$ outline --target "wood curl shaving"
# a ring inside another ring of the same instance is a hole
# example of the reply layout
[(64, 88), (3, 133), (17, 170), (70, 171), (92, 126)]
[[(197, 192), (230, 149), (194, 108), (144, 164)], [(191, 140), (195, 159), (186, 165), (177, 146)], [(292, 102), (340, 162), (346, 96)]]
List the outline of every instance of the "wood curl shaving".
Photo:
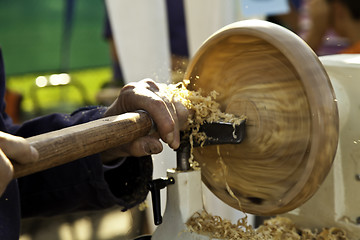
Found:
[(189, 124), (188, 128), (191, 129), (197, 127), (206, 121), (206, 122), (210, 123), (215, 122), (221, 120), (231, 123), (240, 123), (243, 118), (245, 117), (241, 116), (239, 117), (229, 113), (222, 112), (220, 109), (220, 104), (215, 100), (219, 94), (214, 90), (212, 91), (206, 96), (200, 88), (196, 91), (191, 91), (187, 89), (187, 85), (191, 82), (187, 80), (185, 80), (177, 84), (161, 84), (160, 87), (167, 95), (167, 99), (175, 99), (180, 102), (188, 109), (194, 113), (189, 116), (188, 122)]
[(235, 225), (229, 221), (218, 216), (213, 216), (205, 211), (194, 214), (186, 223), (189, 231), (208, 236), (212, 239), (214, 238), (219, 239), (236, 240), (241, 239), (264, 240), (340, 240), (347, 240), (346, 232), (342, 229), (333, 227), (324, 229), (320, 232), (314, 231), (307, 229), (298, 229), (290, 219), (285, 217), (277, 217), (264, 221), (264, 224), (255, 229), (248, 224), (247, 217), (241, 218)]
[[(215, 100), (219, 94), (215, 91), (211, 91), (206, 97), (201, 88), (196, 91), (191, 91), (187, 89), (187, 85), (191, 82), (188, 80), (183, 80), (185, 81), (175, 84), (160, 84), (160, 92), (167, 95), (165, 96), (169, 99), (174, 99), (182, 103), (191, 113), (187, 121), (188, 125), (187, 128), (189, 135), (190, 143), (193, 146), (194, 141), (201, 143), (205, 142), (206, 136), (203, 132), (199, 132), (200, 126), (202, 124), (205, 122), (210, 123), (223, 121), (224, 122), (232, 123), (233, 125), (240, 124), (241, 121), (245, 119), (245, 116), (235, 116), (234, 114), (222, 112), (220, 109), (220, 104)], [(197, 163), (193, 161), (193, 156), (192, 152), (189, 160), (192, 165), (197, 167)], [(194, 150), (192, 146), (191, 151)]]
[(247, 223), (247, 217), (239, 219), (235, 225), (228, 220), (224, 219), (218, 216), (213, 216), (209, 214), (205, 211), (195, 213), (188, 221), (187, 224), (189, 231), (209, 236), (210, 238), (227, 239), (254, 239), (255, 233), (254, 229)]

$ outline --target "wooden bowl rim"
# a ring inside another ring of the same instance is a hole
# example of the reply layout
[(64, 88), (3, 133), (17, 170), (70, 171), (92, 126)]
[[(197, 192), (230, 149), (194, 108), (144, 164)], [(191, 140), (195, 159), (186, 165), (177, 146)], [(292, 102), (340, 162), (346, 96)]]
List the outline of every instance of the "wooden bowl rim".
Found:
[[(205, 53), (220, 41), (230, 36), (241, 35), (247, 35), (261, 39), (272, 45), (282, 53), (288, 60), (297, 72), (304, 87), (305, 92), (309, 102), (311, 117), (311, 131), (310, 144), (311, 146), (308, 159), (313, 160), (307, 162), (306, 170), (302, 176), (293, 188), (289, 189), (281, 203), (272, 209), (262, 209), (257, 205), (253, 207), (261, 211), (252, 209), (248, 212), (265, 215), (277, 214), (289, 211), (299, 206), (310, 198), (316, 191), (326, 176), (330, 169), (335, 156), (338, 142), (339, 120), (338, 111), (335, 94), (328, 76), (322, 64), (317, 56), (307, 44), (296, 34), (278, 25), (262, 20), (246, 20), (230, 24), (222, 28), (209, 37), (198, 50), (190, 61), (183, 79), (191, 79), (192, 72), (196, 67), (197, 63)], [(326, 148), (320, 148), (329, 132), (336, 133), (333, 140), (329, 142), (330, 146)], [(314, 165), (319, 155), (323, 155), (322, 160), (327, 161), (324, 168), (319, 171)], [(306, 188), (308, 192), (303, 192)], [(308, 78), (309, 75), (314, 77)], [(304, 64), (298, 64), (300, 62)]]

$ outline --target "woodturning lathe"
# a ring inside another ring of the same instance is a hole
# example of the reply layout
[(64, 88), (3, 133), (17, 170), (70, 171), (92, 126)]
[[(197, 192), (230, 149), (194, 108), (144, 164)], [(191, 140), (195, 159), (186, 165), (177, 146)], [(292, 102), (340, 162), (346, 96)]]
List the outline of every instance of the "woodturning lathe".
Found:
[[(324, 201), (330, 203), (329, 207), (334, 207), (333, 203), (343, 198), (340, 192), (338, 197), (334, 197), (334, 189), (321, 191), (329, 191), (333, 194), (306, 209), (306, 203), (317, 191), (330, 170), (338, 148), (339, 128), (339, 117), (337, 103), (340, 99), (335, 97), (333, 86), (325, 69), (317, 56), (303, 40), (291, 32), (277, 25), (257, 20), (249, 20), (231, 24), (221, 29), (208, 38), (190, 61), (185, 77), (191, 81), (190, 89), (201, 89), (207, 93), (215, 89), (219, 94), (218, 100), (223, 111), (247, 116), (246, 139), (239, 145), (229, 145), (221, 146), (221, 153), (228, 170), (226, 181), (241, 203), (243, 211), (259, 215), (276, 215), (290, 212), (295, 224), (312, 229), (326, 227), (339, 226), (334, 219), (339, 219), (334, 208), (330, 209), (323, 208), (323, 215), (313, 216), (311, 208), (320, 208)], [(168, 201), (163, 224), (154, 232), (153, 239), (193, 239), (209, 239), (205, 236), (192, 235), (186, 231), (185, 222), (192, 213), (202, 209), (201, 195), (187, 192), (192, 186), (188, 179), (181, 181), (183, 187), (174, 185), (168, 188)], [(238, 203), (226, 190), (224, 179), (219, 173), (219, 164), (215, 145), (195, 149), (195, 160), (200, 163), (202, 180), (216, 196), (230, 206), (239, 209)], [(349, 236), (357, 235), (359, 227), (355, 226)], [(199, 183), (194, 186), (194, 193), (199, 191)], [(352, 208), (354, 204), (340, 207), (341, 209)], [(170, 170), (168, 175), (181, 174)]]

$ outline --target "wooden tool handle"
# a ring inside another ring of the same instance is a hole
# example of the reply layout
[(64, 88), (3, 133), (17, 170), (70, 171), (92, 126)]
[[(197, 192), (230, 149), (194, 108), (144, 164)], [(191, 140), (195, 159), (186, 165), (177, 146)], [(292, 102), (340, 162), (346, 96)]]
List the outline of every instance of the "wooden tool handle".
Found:
[(153, 123), (149, 115), (144, 112), (134, 112), (100, 119), (86, 123), (39, 135), (26, 139), (30, 144), (38, 150), (39, 154), (39, 161), (34, 163), (26, 164), (21, 164), (13, 163), (14, 169), (14, 178), (18, 178), (24, 176), (64, 164), (83, 157), (102, 152), (109, 149), (131, 142), (139, 137), (146, 136), (152, 128)]

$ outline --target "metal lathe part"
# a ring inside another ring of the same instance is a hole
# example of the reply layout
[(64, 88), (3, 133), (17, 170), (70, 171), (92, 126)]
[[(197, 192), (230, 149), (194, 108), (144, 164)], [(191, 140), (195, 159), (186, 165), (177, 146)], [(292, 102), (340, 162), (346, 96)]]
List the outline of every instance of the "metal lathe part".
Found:
[(190, 148), (190, 143), (181, 143), (181, 144), (178, 150), (177, 151), (177, 170), (180, 171), (187, 171), (191, 169), (190, 163), (189, 160), (190, 156), (190, 152), (191, 146)]

